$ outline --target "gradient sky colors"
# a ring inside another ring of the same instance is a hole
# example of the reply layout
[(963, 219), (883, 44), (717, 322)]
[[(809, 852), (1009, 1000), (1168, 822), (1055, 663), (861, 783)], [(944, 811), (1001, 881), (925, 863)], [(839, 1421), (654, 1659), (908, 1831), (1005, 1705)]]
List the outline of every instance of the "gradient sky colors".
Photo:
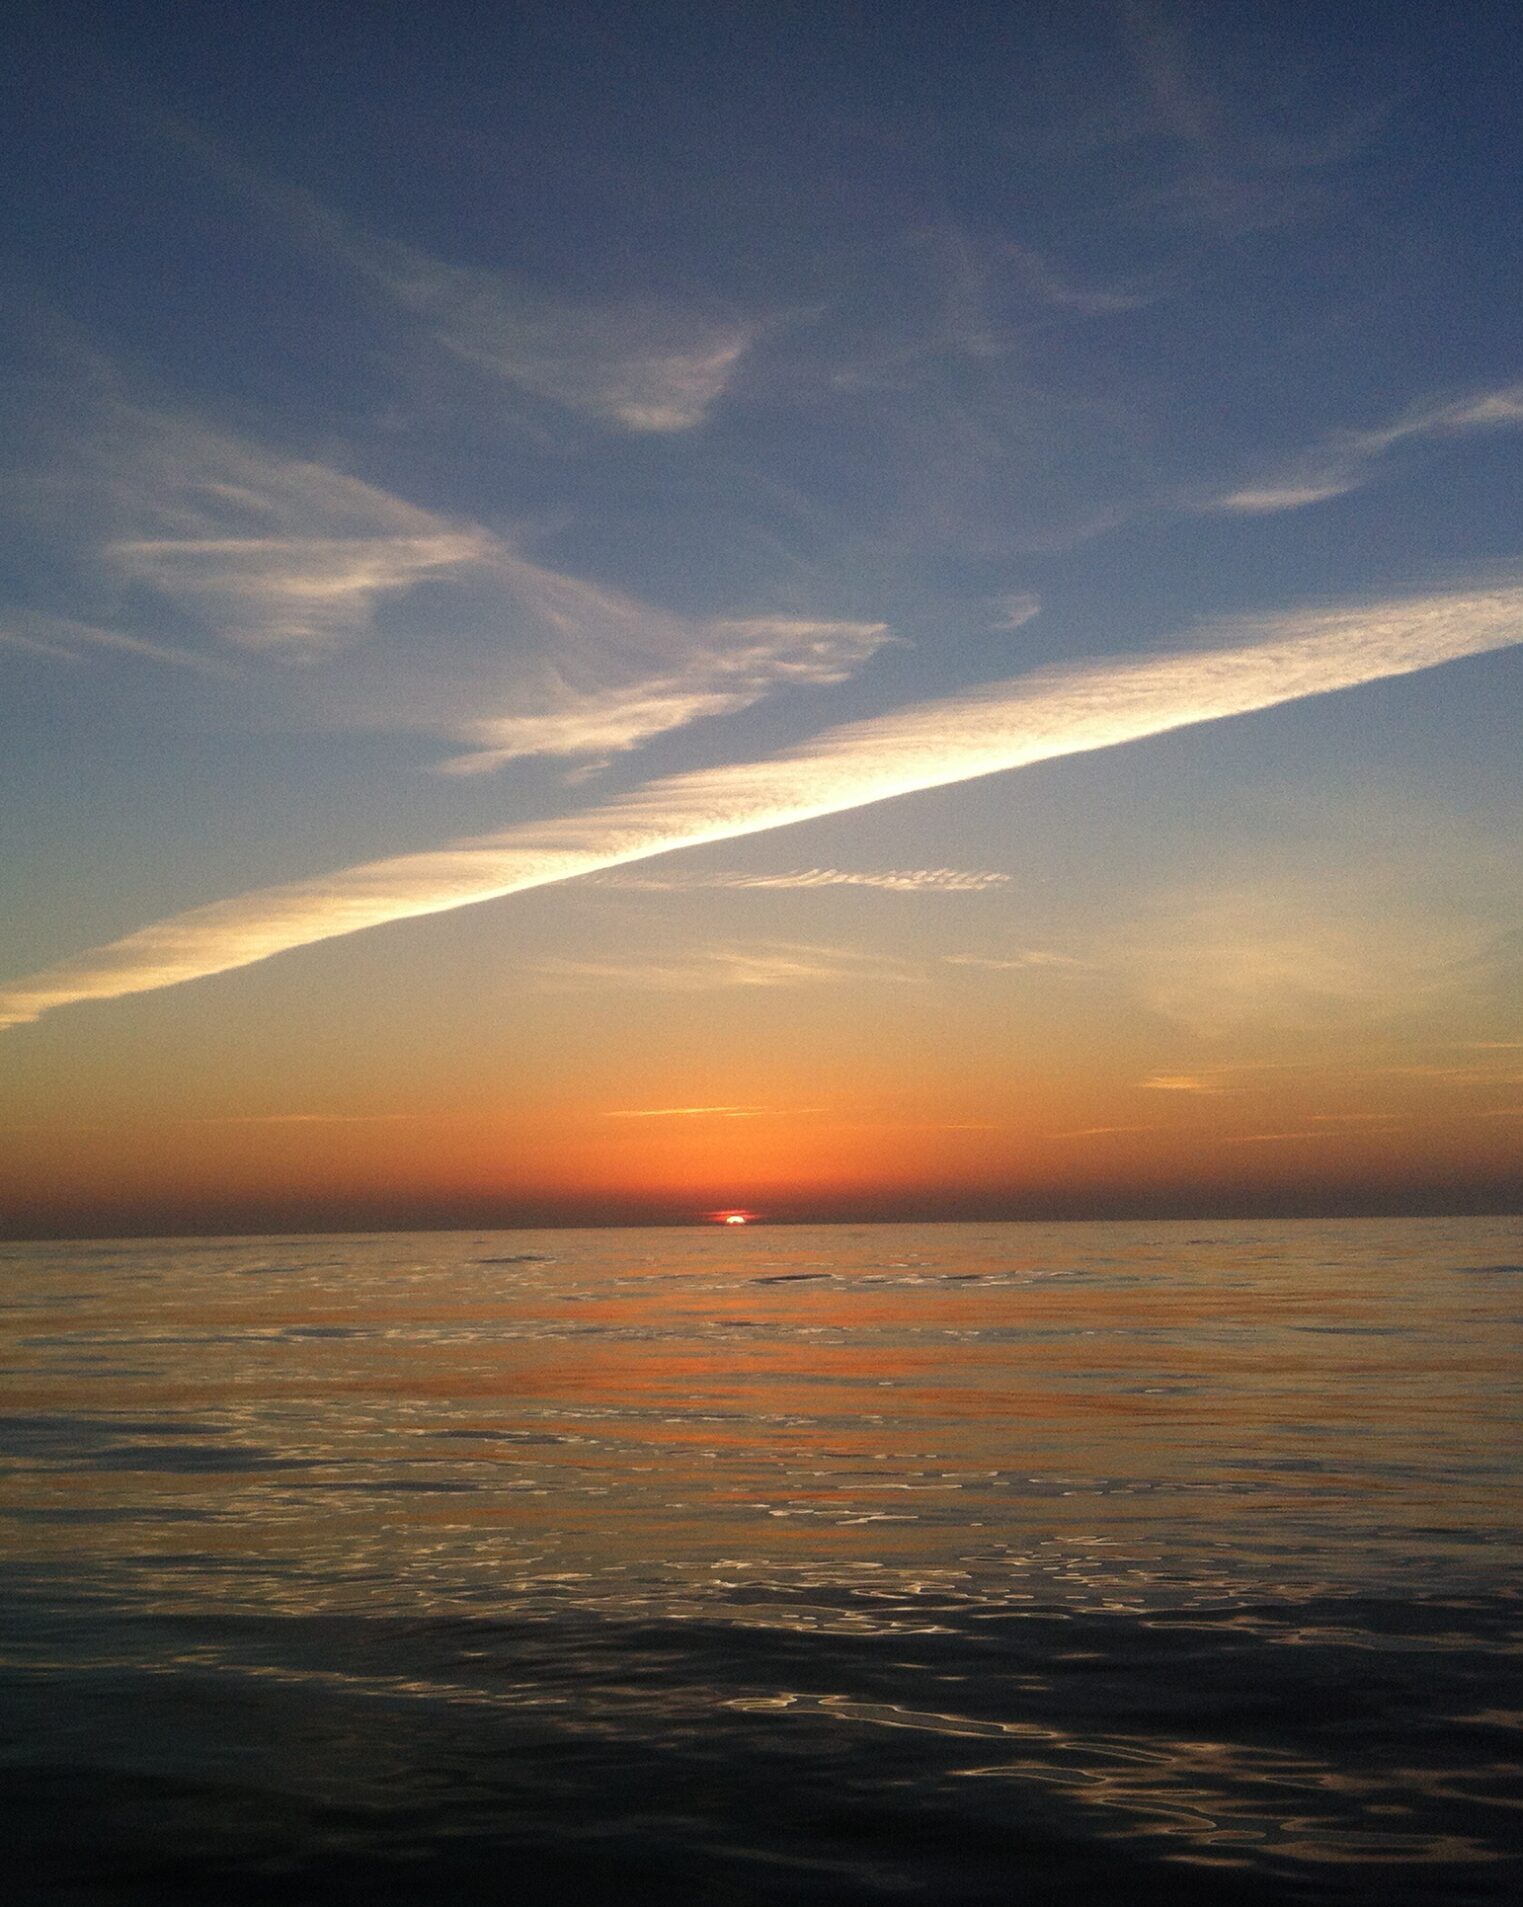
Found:
[(1517, 127), (1506, 7), (1211, 8), (1109, 1), (1076, 8), (357, 8), (31, 8), (6, 102), (6, 556), (0, 601), (4, 889), (0, 969), (0, 1227), (17, 1234), (698, 1218), (1512, 1210), (1523, 1200), (1523, 514)]

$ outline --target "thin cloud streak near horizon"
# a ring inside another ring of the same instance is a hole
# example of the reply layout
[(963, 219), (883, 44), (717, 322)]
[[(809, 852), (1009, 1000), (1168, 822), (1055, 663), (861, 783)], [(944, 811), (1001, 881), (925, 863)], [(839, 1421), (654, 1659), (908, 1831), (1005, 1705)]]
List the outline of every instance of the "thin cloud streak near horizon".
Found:
[(1011, 877), (1007, 873), (983, 870), (969, 871), (943, 868), (866, 871), (845, 871), (832, 868), (812, 868), (774, 874), (746, 874), (729, 871), (690, 875), (648, 876), (613, 874), (589, 877), (588, 886), (638, 892), (684, 892), (710, 889), (749, 890), (815, 889), (841, 886), (907, 893), (978, 893), (1007, 884)]
[(1044, 671), (832, 730), (780, 756), (663, 778), (599, 808), (232, 898), (184, 913), (0, 989), (0, 1026), (28, 1022), (57, 1006), (135, 994), (238, 968), (287, 950), (400, 919), (436, 913), (688, 847), (737, 838), (1036, 763), (1406, 674), (1523, 643), (1523, 585), (1418, 597), (1230, 624), (1236, 644)]
[(204, 1126), (373, 1124), (415, 1121), (418, 1115), (413, 1113), (393, 1112), (368, 1114), (318, 1113), (291, 1113), (211, 1116), (187, 1122)]
[(533, 969), (549, 987), (593, 985), (682, 992), (729, 988), (781, 987), (848, 982), (924, 983), (925, 974), (901, 961), (865, 955), (855, 950), (806, 943), (762, 942), (701, 948), (674, 959), (546, 960)]
[(1095, 1137), (1158, 1132), (1166, 1129), (1160, 1126), (1149, 1124), (1120, 1124), (1095, 1126), (1048, 1134), (1047, 1137), (1053, 1140), (1069, 1140)]
[(811, 1107), (780, 1109), (746, 1105), (713, 1105), (611, 1110), (602, 1114), (607, 1119), (656, 1119), (710, 1117), (744, 1119), (794, 1117), (817, 1113), (824, 1109)]

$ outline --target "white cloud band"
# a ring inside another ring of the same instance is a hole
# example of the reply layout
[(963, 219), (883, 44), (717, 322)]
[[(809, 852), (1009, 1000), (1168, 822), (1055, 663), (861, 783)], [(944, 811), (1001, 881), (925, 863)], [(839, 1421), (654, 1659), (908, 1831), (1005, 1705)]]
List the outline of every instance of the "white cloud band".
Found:
[(827, 732), (803, 747), (774, 758), (665, 778), (603, 806), (556, 821), (522, 826), (434, 851), (391, 858), (198, 908), (0, 989), (0, 1026), (29, 1021), (57, 1006), (151, 990), (241, 967), (277, 953), (387, 922), (438, 912), (670, 852), (832, 815), (890, 798), (1405, 674), (1523, 642), (1523, 586), (1402, 599), (1236, 626), (1234, 645), (1034, 674)]

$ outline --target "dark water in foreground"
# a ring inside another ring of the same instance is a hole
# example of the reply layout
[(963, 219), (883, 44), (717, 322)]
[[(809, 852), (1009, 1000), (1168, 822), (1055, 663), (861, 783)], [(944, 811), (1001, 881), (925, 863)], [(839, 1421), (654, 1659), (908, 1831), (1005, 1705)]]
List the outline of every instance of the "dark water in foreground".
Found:
[(0, 1247), (0, 1524), (7, 1609), (0, 1672), (0, 1842), (10, 1898), (23, 1902), (791, 1903), (1496, 1902), (1523, 1888), (1523, 1605), (1518, 1596), (1523, 1227), (1514, 1221), (473, 1234)]

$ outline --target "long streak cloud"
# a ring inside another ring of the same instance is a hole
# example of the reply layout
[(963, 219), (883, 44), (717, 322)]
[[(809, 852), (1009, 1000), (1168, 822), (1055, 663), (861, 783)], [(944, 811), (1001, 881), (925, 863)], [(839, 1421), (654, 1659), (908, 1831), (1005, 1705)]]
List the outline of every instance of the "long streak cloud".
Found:
[(552, 821), (527, 824), (432, 851), (385, 859), (193, 909), (0, 989), (0, 1027), (27, 1022), (60, 1005), (125, 996), (236, 969), (288, 950), (382, 924), (497, 898), (685, 848), (725, 841), (862, 807), (888, 799), (1401, 675), (1523, 643), (1523, 586), (1400, 599), (1233, 625), (1224, 646), (1043, 671), (828, 731), (801, 747), (775, 757), (662, 778), (600, 807)]

